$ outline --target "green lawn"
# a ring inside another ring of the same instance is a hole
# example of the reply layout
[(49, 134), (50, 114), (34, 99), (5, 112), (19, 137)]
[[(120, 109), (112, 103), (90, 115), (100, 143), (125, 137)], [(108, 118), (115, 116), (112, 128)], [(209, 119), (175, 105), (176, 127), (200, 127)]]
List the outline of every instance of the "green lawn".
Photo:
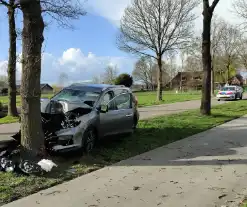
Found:
[(239, 207), (247, 207), (247, 199), (244, 199), (241, 203)]
[(173, 115), (160, 117), (144, 121), (140, 121), (138, 129), (134, 135), (127, 137), (104, 141), (100, 143), (91, 156), (79, 158), (74, 158), (66, 156), (58, 158), (53, 157), (52, 160), (58, 164), (58, 168), (49, 175), (42, 177), (28, 176), (30, 177), (21, 176), (17, 176), (14, 174), (4, 173), (0, 173), (0, 205), (1, 205), (41, 190), (42, 189), (47, 188), (90, 172), (119, 161), (145, 152), (178, 140), (185, 138), (189, 136), (203, 131), (241, 116), (247, 114), (247, 101), (243, 100), (244, 101), (230, 102), (225, 104), (224, 107), (221, 106), (217, 106), (212, 109), (212, 115), (207, 117), (199, 114), (198, 110), (194, 110)]
[(163, 94), (163, 101), (157, 102), (156, 101), (156, 92), (139, 92), (135, 93), (138, 99), (138, 106), (140, 107), (153, 105), (164, 104), (179, 102), (187, 101), (192, 100), (197, 100), (201, 98), (201, 91), (184, 92), (176, 94), (175, 91), (164, 91)]
[(5, 124), (18, 122), (19, 118), (18, 117), (6, 116), (7, 117), (0, 118), (0, 124)]
[[(8, 96), (0, 96), (0, 101), (3, 105), (7, 105), (8, 101)], [(42, 97), (47, 98), (49, 98), (53, 96), (55, 94), (42, 94)], [(20, 106), (21, 102), (20, 96), (18, 94), (17, 99), (17, 106)]]

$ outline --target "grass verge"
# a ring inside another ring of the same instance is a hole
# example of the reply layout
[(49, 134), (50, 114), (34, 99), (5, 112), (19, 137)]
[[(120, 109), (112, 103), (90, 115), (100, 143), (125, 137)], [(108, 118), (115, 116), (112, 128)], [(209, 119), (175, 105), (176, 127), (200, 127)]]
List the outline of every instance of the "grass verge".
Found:
[[(3, 105), (7, 105), (9, 100), (8, 101), (8, 96), (0, 96), (0, 101)], [(20, 106), (21, 104), (21, 99), (20, 95), (17, 95), (16, 98), (16, 102), (17, 106)], [(41, 97), (44, 98), (50, 98), (55, 94), (42, 94)]]
[(247, 200), (245, 200), (242, 202), (241, 203), (239, 206), (240, 207), (247, 207)]
[(2, 118), (0, 118), (0, 124), (5, 124), (18, 122), (19, 118), (18, 117), (6, 116)]
[(133, 93), (137, 96), (138, 100), (138, 106), (141, 107), (155, 105), (163, 104), (167, 104), (171, 103), (188, 101), (193, 100), (197, 100), (201, 98), (201, 91), (198, 91), (184, 92), (176, 94), (174, 91), (164, 91), (163, 94), (163, 101), (156, 102), (156, 92), (141, 92)]
[(144, 121), (140, 121), (137, 132), (132, 136), (119, 139), (101, 141), (96, 149), (90, 156), (84, 157), (53, 157), (52, 160), (56, 162), (59, 167), (55, 169), (52, 173), (44, 177), (28, 176), (18, 176), (14, 174), (6, 173), (0, 173), (0, 205), (4, 204), (47, 188), (77, 177), (103, 167), (156, 148), (169, 143), (185, 138), (189, 136), (206, 130), (241, 116), (247, 114), (247, 101), (243, 100), (244, 101), (230, 102), (223, 105), (212, 108), (212, 115), (207, 117), (200, 115), (198, 110), (194, 110), (173, 115), (160, 117)]

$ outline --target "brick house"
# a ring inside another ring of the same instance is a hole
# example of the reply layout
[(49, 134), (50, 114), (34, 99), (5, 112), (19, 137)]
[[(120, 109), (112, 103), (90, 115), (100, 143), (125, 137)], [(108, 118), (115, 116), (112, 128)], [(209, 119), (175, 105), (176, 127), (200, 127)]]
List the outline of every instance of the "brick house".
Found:
[[(53, 87), (46, 83), (45, 84), (41, 84), (40, 86), (41, 88), (41, 92), (42, 94), (46, 94), (53, 93)], [(20, 85), (17, 85), (17, 91), (19, 94), (20, 90)]]
[(181, 86), (183, 90), (187, 90), (191, 89), (196, 90), (200, 90), (202, 87), (203, 72), (201, 71), (196, 71), (194, 72), (178, 72), (176, 76), (172, 79), (170, 83), (167, 84), (168, 88), (170, 86), (171, 89), (180, 89)]

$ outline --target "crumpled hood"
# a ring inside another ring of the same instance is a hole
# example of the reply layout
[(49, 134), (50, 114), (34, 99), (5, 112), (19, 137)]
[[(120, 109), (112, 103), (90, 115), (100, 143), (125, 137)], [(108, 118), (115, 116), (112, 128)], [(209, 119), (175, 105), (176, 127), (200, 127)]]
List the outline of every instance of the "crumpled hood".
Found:
[[(74, 102), (61, 101), (57, 101), (50, 99), (41, 99), (41, 113), (56, 114), (62, 113), (66, 113), (70, 111), (72, 111), (76, 109), (80, 108), (84, 108), (84, 107), (82, 107), (82, 103)], [(85, 104), (85, 107), (86, 108), (90, 110), (91, 110), (91, 107), (90, 107)]]

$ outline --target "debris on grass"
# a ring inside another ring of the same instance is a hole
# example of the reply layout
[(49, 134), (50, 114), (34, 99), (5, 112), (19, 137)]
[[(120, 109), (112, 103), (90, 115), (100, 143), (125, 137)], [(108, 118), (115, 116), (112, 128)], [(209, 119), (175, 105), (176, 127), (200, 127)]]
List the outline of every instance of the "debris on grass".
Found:
[(57, 167), (57, 165), (53, 162), (51, 160), (45, 159), (43, 159), (37, 163), (41, 168), (47, 172), (50, 172), (51, 171), (53, 167)]

